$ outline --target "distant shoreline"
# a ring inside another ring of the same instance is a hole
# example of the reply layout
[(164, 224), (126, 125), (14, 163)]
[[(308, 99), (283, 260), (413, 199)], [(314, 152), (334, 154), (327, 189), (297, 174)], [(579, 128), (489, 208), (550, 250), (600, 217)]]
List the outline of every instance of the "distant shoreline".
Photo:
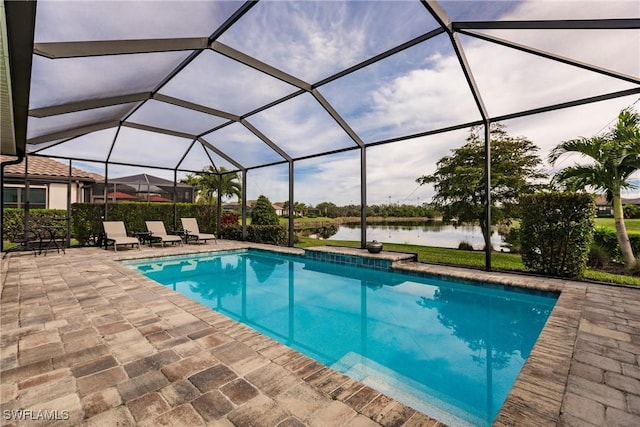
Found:
[[(442, 217), (433, 218), (425, 217), (387, 217), (375, 216), (373, 217), (367, 217), (366, 219), (367, 223), (375, 223), (398, 222), (403, 222), (436, 221), (442, 221)], [(361, 223), (361, 217), (340, 217), (335, 219), (337, 223)]]

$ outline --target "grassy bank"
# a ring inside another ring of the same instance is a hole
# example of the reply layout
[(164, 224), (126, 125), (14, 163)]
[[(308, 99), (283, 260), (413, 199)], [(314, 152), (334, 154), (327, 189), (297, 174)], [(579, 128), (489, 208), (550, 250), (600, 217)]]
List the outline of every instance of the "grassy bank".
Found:
[[(484, 268), (485, 254), (481, 251), (466, 251), (455, 249), (421, 246), (416, 245), (384, 243), (385, 250), (401, 252), (416, 253), (420, 262), (452, 265), (475, 268)], [(636, 286), (640, 286), (640, 277), (627, 276), (608, 273), (589, 269), (585, 272), (584, 279), (602, 282)], [(520, 272), (525, 271), (520, 255), (498, 252), (493, 252), (492, 257), (492, 267), (497, 270)], [(329, 244), (338, 246), (359, 247), (359, 242), (335, 240), (330, 241), (304, 237), (300, 237), (300, 241), (296, 246), (302, 248)]]
[[(595, 227), (603, 227), (608, 228), (615, 231), (615, 223), (613, 218), (596, 218), (595, 223)], [(625, 219), (624, 221), (626, 228), (628, 232), (640, 232), (640, 219)]]

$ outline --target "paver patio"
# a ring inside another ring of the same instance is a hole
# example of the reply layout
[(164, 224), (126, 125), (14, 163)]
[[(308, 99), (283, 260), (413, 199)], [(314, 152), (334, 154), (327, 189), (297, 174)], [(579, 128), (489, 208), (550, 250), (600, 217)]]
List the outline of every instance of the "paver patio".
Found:
[[(220, 240), (217, 245), (133, 249), (115, 252), (94, 248), (68, 249), (66, 254), (12, 254), (2, 261), (0, 320), (0, 399), (3, 425), (49, 425), (46, 415), (60, 418), (53, 425), (83, 424), (89, 426), (133, 425), (298, 426), (434, 426), (440, 423), (179, 294), (116, 262), (121, 259), (260, 246)], [(554, 310), (497, 419), (496, 425), (640, 425), (640, 290), (628, 288), (404, 262), (398, 268), (562, 291)], [(302, 252), (292, 248), (271, 248), (284, 251)]]

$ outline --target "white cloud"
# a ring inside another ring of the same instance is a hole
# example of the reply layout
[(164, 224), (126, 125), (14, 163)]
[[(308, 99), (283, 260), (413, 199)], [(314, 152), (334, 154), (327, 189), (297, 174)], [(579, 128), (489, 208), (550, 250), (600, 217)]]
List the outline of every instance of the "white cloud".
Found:
[[(418, 2), (368, 3), (300, 3), (261, 2), (220, 40), (305, 79), (318, 79), (379, 52), (390, 41), (407, 41), (416, 27), (428, 32), (430, 20), (421, 15), (411, 20), (410, 31), (397, 24), (410, 13), (426, 11)], [(480, 118), (455, 56), (446, 48), (447, 36), (441, 36), (319, 89), (357, 132), (368, 141), (408, 135)], [(462, 37), (466, 54), (491, 115), (507, 113), (608, 92), (631, 86), (626, 83), (475, 40)], [(436, 162), (452, 148), (463, 145), (468, 131), (460, 131), (367, 149), (368, 203), (386, 203), (391, 194), (393, 202), (427, 202), (433, 188), (416, 186), (415, 177), (434, 171)], [(252, 107), (288, 93), (289, 86), (224, 59), (208, 51), (162, 90), (167, 94), (242, 114)], [(638, 30), (582, 32), (559, 38), (560, 32), (493, 32), (500, 37), (517, 36), (520, 43), (527, 43), (585, 61), (595, 61), (602, 66), (638, 76), (640, 65), (640, 38)], [(635, 96), (508, 121), (508, 132), (526, 136), (540, 147), (543, 159), (558, 142), (578, 136), (592, 136), (613, 120), (619, 111), (636, 100)], [(360, 159), (358, 149), (344, 154), (328, 156), (296, 163), (295, 199), (314, 204), (328, 200), (339, 204), (360, 203)], [(349, 142), (322, 110), (295, 101), (263, 113), (264, 119), (249, 117), (263, 133), (297, 153), (297, 144), (313, 145), (312, 152)], [(79, 67), (74, 72), (53, 67), (48, 77), (42, 59), (35, 60), (34, 99), (69, 99), (69, 93), (87, 96), (104, 93), (121, 78), (143, 83), (148, 75), (129, 76), (151, 65), (129, 62), (130, 67), (113, 70), (118, 76), (102, 76), (101, 69)], [(527, 19), (618, 17), (640, 17), (640, 6), (637, 2), (533, 1), (514, 4), (501, 19)], [(269, 147), (260, 146), (254, 135), (229, 129), (206, 137), (249, 166), (268, 159), (281, 160)], [(272, 201), (288, 199), (288, 169), (285, 165), (249, 171), (248, 178), (249, 199), (265, 193)], [(173, 156), (180, 150), (147, 148), (142, 156), (140, 148), (149, 147), (143, 138), (132, 140), (120, 157), (132, 159)], [(62, 82), (52, 90), (42, 79), (53, 77)], [(137, 22), (133, 17), (126, 17), (124, 26)], [(188, 163), (199, 164), (196, 154)], [(124, 27), (112, 34), (126, 34)], [(138, 5), (127, 10), (134, 15)], [(79, 33), (89, 35), (89, 27)], [(377, 26), (386, 30), (371, 32)], [(89, 74), (98, 75), (98, 83)], [(59, 34), (72, 32), (58, 29)], [(261, 16), (260, 10), (271, 11)], [(361, 14), (353, 14), (355, 6)]]
[(250, 167), (262, 164), (276, 162), (285, 160), (281, 156), (263, 142), (249, 130), (239, 123), (234, 123), (218, 131), (205, 136), (204, 139), (214, 146), (234, 159), (244, 167)]
[(315, 82), (403, 42), (407, 41), (435, 27), (434, 21), (419, 2), (335, 1), (294, 1), (290, 2), (260, 2), (230, 30), (221, 36), (221, 41), (310, 83)]
[(36, 108), (61, 104), (83, 100), (120, 95), (152, 90), (172, 70), (185, 59), (188, 54), (184, 52), (164, 52), (160, 53), (134, 54), (119, 56), (106, 56), (60, 59), (54, 60), (38, 56), (34, 56), (31, 80), (29, 108)]
[(163, 87), (160, 93), (175, 97), (230, 113), (240, 115), (294, 92), (297, 88), (227, 58), (212, 51), (204, 51), (183, 70)]
[(310, 94), (303, 94), (298, 97), (250, 117), (248, 121), (255, 126), (272, 141), (293, 158), (315, 154), (345, 147), (355, 146), (355, 142), (343, 131), (335, 121)]
[(38, 2), (37, 13), (37, 25), (35, 37), (37, 42), (92, 40), (110, 40), (148, 38), (207, 37), (240, 6), (242, 2), (220, 1), (188, 1), (112, 0), (43, 0)]

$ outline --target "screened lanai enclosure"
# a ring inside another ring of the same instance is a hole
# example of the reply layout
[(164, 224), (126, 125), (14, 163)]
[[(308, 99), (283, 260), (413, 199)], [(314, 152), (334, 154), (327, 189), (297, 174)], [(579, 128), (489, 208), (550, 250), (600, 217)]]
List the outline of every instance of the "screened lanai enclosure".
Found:
[[(640, 93), (640, 3), (636, 1), (451, 1), (72, 1), (4, 2), (5, 79), (11, 101), (11, 119), (3, 117), (2, 154), (47, 156), (108, 177), (151, 172), (175, 181), (213, 165), (214, 172), (240, 173), (244, 201), (265, 193), (271, 200), (290, 200), (289, 244), (293, 244), (293, 202), (318, 203), (323, 201), (360, 206), (362, 247), (366, 245), (366, 208), (367, 204), (428, 203), (434, 187), (416, 185), (416, 177), (433, 172), (439, 159), (465, 143), (471, 129), (479, 129), (485, 143), (485, 184), (490, 187), (489, 123), (502, 122), (510, 133), (526, 136), (538, 146), (541, 158), (561, 140), (600, 133), (622, 109), (634, 104)], [(12, 120), (14, 141), (7, 141), (6, 120)], [(486, 268), (491, 269), (490, 239), (486, 239)], [(486, 206), (490, 205), (490, 191), (485, 191)]]

